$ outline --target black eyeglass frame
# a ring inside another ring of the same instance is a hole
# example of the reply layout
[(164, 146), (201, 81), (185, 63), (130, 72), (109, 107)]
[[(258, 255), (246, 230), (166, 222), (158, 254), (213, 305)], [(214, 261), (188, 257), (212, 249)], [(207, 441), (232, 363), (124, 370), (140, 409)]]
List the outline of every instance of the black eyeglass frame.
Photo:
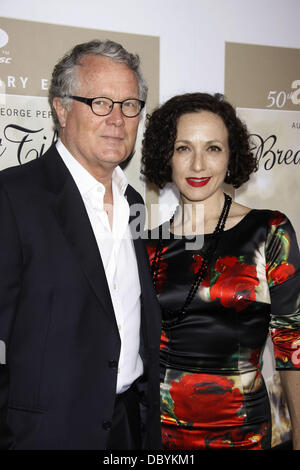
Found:
[[(87, 98), (73, 95), (71, 96), (65, 96), (68, 98), (87, 104), (91, 109), (94, 114), (98, 116), (105, 116), (109, 115), (112, 111), (114, 106), (114, 104), (120, 104), (121, 111), (124, 116), (129, 118), (133, 118), (138, 116), (141, 112), (145, 105), (145, 101), (135, 98), (128, 98), (122, 101), (115, 101), (110, 98), (102, 96), (102, 97)], [(99, 115), (93, 109), (92, 104), (94, 100), (98, 99), (100, 98), (104, 98), (112, 102), (112, 106), (108, 113)], [(140, 104), (140, 109), (138, 113), (133, 116), (127, 116), (123, 111), (122, 107), (123, 103), (130, 100), (134, 100), (139, 102)]]

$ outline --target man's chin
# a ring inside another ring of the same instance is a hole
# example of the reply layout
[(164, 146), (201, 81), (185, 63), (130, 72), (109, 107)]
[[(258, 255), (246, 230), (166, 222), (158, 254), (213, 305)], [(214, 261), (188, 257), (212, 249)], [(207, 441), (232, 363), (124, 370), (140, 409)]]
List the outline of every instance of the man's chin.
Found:
[(135, 153), (134, 149), (130, 154), (126, 156), (116, 153), (111, 154), (103, 156), (103, 157), (102, 161), (104, 165), (111, 166), (117, 166), (119, 165), (123, 170), (127, 166), (133, 157)]

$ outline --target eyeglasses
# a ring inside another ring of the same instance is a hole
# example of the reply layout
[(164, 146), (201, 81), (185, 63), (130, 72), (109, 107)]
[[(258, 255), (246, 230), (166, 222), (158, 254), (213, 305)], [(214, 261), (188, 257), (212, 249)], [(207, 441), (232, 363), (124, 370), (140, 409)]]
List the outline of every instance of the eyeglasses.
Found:
[(105, 97), (86, 98), (77, 96), (68, 96), (68, 98), (84, 103), (91, 107), (93, 113), (99, 116), (104, 116), (109, 115), (112, 111), (115, 103), (120, 104), (122, 114), (127, 117), (132, 118), (138, 116), (144, 107), (145, 105), (145, 101), (133, 98), (130, 98), (123, 101), (114, 101), (109, 98)]

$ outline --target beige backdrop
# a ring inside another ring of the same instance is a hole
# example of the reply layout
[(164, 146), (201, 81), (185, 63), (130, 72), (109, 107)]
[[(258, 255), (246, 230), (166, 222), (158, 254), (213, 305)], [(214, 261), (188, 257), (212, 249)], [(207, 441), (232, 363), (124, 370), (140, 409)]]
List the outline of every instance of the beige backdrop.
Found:
[[(225, 50), (225, 96), (236, 108), (240, 117), (247, 125), (252, 135), (252, 147), (259, 160), (259, 171), (251, 176), (250, 181), (235, 192), (235, 199), (240, 203), (253, 208), (277, 209), (285, 213), (291, 220), (295, 228), (299, 242), (300, 238), (300, 215), (299, 210), (300, 188), (299, 182), (300, 170), (300, 49), (294, 49), (234, 43), (226, 43)], [(286, 406), (281, 391), (279, 376), (275, 370), (271, 342), (269, 338), (264, 355), (263, 374), (266, 380), (271, 401), (272, 409), (273, 426), (272, 445), (276, 445), (289, 438), (289, 419)]]
[(225, 94), (228, 99), (237, 109), (239, 115), (246, 123), (253, 136), (253, 148), (259, 159), (259, 171), (252, 176), (249, 182), (236, 192), (235, 196), (237, 201), (251, 207), (277, 209), (286, 213), (291, 220), (300, 240), (300, 215), (299, 211), (300, 189), (299, 181), (300, 169), (300, 49), (295, 49), (230, 43), (226, 43), (225, 54)]
[[(159, 103), (159, 38), (155, 37), (57, 25), (4, 18), (0, 18), (0, 61), (1, 65), (0, 86), (0, 169), (24, 163), (43, 154), (55, 139), (49, 105), (47, 100), (48, 88), (53, 67), (58, 60), (70, 49), (78, 43), (94, 39), (110, 39), (120, 43), (131, 52), (139, 54), (142, 63), (142, 67), (149, 89), (146, 112), (150, 112)], [(151, 191), (146, 191), (145, 183), (140, 176), (140, 150), (143, 128), (143, 121), (139, 130), (136, 147), (136, 153), (125, 171), (131, 183), (142, 195), (151, 197)]]

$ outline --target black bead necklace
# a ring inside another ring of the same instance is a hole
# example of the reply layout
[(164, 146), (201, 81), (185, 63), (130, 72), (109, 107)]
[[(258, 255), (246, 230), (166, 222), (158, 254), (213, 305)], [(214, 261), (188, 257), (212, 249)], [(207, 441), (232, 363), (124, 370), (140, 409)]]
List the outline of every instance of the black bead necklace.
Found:
[[(225, 198), (224, 205), (217, 224), (212, 236), (212, 242), (207, 250), (201, 249), (200, 252), (202, 256), (202, 262), (200, 267), (195, 276), (185, 301), (182, 307), (176, 310), (173, 310), (161, 307), (163, 316), (173, 317), (171, 320), (162, 319), (163, 328), (166, 329), (176, 325), (181, 322), (185, 316), (189, 306), (193, 300), (198, 289), (207, 272), (208, 266), (210, 264), (212, 256), (216, 249), (220, 238), (223, 232), (232, 201), (232, 199), (229, 195), (224, 194)], [(151, 268), (151, 270), (154, 286), (155, 287), (157, 281), (163, 247), (163, 240), (159, 238)], [(171, 219), (172, 222), (174, 216)]]

